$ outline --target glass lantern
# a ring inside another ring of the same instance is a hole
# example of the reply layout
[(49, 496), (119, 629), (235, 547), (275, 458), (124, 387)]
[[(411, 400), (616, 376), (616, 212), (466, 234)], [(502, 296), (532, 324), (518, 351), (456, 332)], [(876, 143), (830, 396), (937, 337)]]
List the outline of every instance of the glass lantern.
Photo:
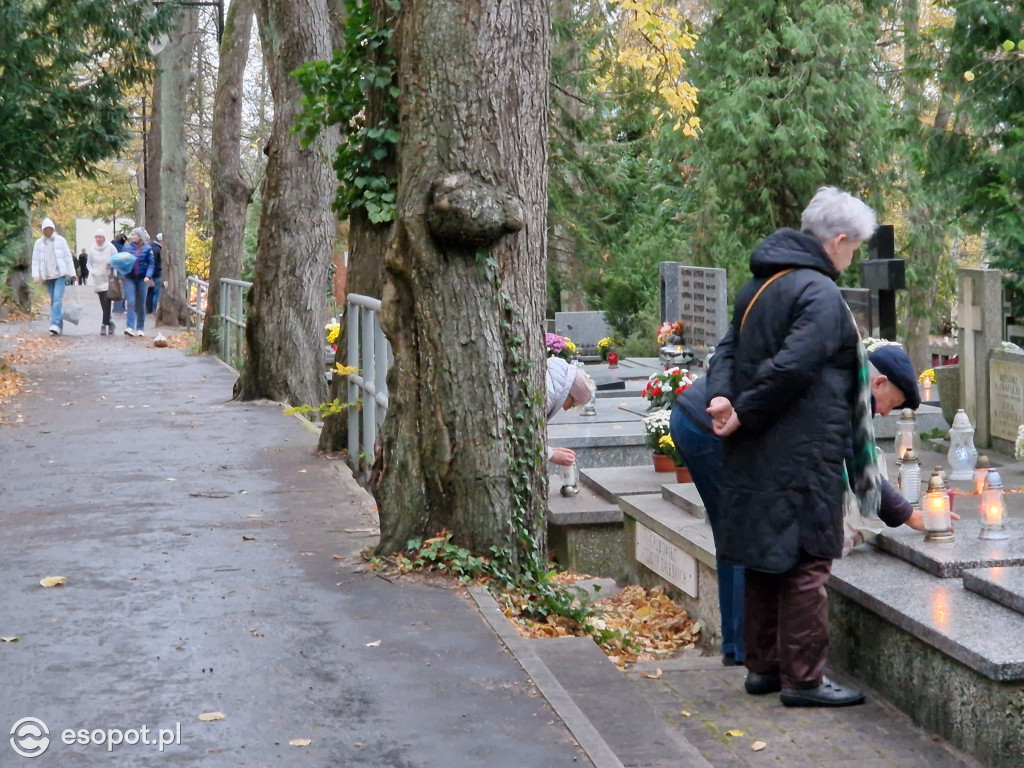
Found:
[(936, 467), (929, 481), (928, 490), (924, 493), (922, 501), (924, 516), (925, 540), (933, 542), (951, 542), (955, 539), (952, 527), (952, 520), (950, 498), (943, 480), (941, 467)]
[(904, 408), (896, 425), (895, 446), (897, 461), (902, 461), (906, 451), (911, 450), (916, 454), (920, 455), (920, 449), (918, 438), (915, 412), (909, 408)]
[(984, 489), (985, 483), (985, 479), (990, 467), (989, 458), (985, 455), (979, 455), (978, 460), (973, 479), (974, 483), (974, 493), (980, 496)]
[(899, 469), (898, 482), (899, 490), (908, 503), (916, 507), (920, 505), (920, 495), (921, 483), (920, 466), (914, 450), (909, 450), (904, 453)]
[(985, 485), (980, 497), (979, 510), (981, 521), (981, 531), (978, 538), (993, 540), (1001, 540), (1009, 538), (1007, 534), (1003, 532), (1003, 524), (1005, 513), (1004, 488), (999, 473), (991, 468), (986, 474)]
[(574, 463), (570, 465), (561, 467), (561, 479), (562, 483), (560, 492), (563, 497), (575, 496), (579, 491), (579, 487), (578, 483), (579, 479), (577, 463)]
[(975, 432), (964, 409), (959, 409), (953, 420), (953, 424), (949, 432), (951, 443), (947, 458), (951, 471), (950, 480), (973, 480), (978, 454), (973, 442), (973, 437)]

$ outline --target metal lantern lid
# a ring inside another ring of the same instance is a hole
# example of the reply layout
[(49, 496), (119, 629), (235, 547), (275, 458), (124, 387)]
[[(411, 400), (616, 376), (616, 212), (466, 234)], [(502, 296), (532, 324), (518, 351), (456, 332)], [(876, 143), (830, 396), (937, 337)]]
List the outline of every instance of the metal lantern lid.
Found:
[(991, 469), (986, 473), (985, 480), (985, 490), (1003, 490), (1003, 484), (1001, 478), (997, 470)]
[(978, 458), (976, 465), (976, 469), (989, 469), (991, 466), (990, 460), (988, 456), (984, 454), (980, 454)]
[(946, 490), (941, 467), (936, 467), (931, 476), (928, 483), (928, 491), (942, 491)]
[(900, 420), (916, 421), (916, 415), (914, 410), (909, 408), (905, 408), (901, 411)]
[(907, 449), (904, 453), (901, 460), (902, 464), (913, 463), (917, 463), (918, 461), (917, 457), (913, 449)]

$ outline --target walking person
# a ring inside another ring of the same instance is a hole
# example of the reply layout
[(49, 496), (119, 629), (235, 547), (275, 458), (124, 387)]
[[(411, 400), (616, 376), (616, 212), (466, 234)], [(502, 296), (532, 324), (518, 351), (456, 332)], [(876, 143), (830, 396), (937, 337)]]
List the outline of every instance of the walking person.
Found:
[(89, 275), (87, 249), (83, 248), (77, 258), (77, 270), (79, 285), (85, 285)]
[(118, 252), (113, 244), (107, 241), (105, 232), (101, 229), (96, 231), (93, 244), (86, 249), (87, 269), (90, 276), (89, 283), (97, 293), (102, 312), (100, 335), (113, 335), (115, 327), (111, 319), (111, 301), (108, 292), (111, 268), (109, 259)]
[(784, 228), (767, 237), (749, 258), (752, 277), (738, 293), (731, 327), (717, 350), (707, 386), (714, 433), (724, 439), (718, 550), (723, 561), (745, 566), (744, 644), (748, 694), (778, 693), (785, 706), (848, 706), (864, 702), (862, 691), (837, 685), (823, 675), (830, 645), (826, 586), (833, 559), (843, 554), (844, 461), (853, 442), (850, 483), (865, 514), (878, 514), (881, 478), (875, 460), (867, 357), (851, 314), (835, 281), (851, 262), (856, 249), (876, 230), (876, 214), (867, 204), (833, 187), (822, 187), (803, 212), (800, 232)]
[(152, 277), (153, 283), (147, 295), (147, 313), (155, 313), (162, 290), (162, 233), (158, 233), (150, 245), (153, 255), (154, 268)]
[(72, 279), (76, 276), (74, 258), (64, 237), (55, 233), (55, 226), (51, 219), (45, 217), (41, 224), (42, 236), (36, 240), (33, 248), (32, 263), (32, 276), (35, 283), (45, 283), (50, 302), (50, 318), (49, 333), (55, 337), (63, 332), (63, 299), (68, 279)]
[(124, 295), (126, 306), (126, 326), (123, 333), (130, 337), (143, 337), (146, 317), (146, 298), (149, 287), (154, 283), (152, 277), (154, 268), (151, 249), (148, 243), (149, 237), (145, 229), (138, 227), (131, 231), (123, 252), (135, 256), (135, 262), (131, 270), (126, 273), (123, 280)]

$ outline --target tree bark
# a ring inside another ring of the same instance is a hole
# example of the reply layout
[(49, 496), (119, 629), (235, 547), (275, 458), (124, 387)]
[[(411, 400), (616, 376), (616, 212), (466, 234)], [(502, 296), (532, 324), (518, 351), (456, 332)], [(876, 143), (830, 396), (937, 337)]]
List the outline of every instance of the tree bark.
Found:
[(268, 160), (264, 184), (253, 287), (249, 292), (246, 337), (249, 346), (239, 383), (239, 395), (244, 399), (267, 397), (284, 402), (315, 405), (323, 401), (327, 393), (322, 356), (323, 328), (326, 319), (329, 266), (334, 252), (335, 222), (331, 207), (337, 184), (330, 161), (337, 147), (337, 129), (324, 130), (312, 145), (304, 148), (292, 128), (301, 107), (302, 91), (292, 72), (312, 59), (326, 60), (331, 54), (330, 28), (325, 0), (258, 0), (260, 35), (274, 102), (273, 126), (266, 148)]
[(212, 144), (211, 185), (213, 216), (213, 232), (206, 317), (203, 331), (202, 352), (211, 352), (218, 348), (221, 331), (218, 314), (221, 278), (240, 279), (247, 205), (251, 201), (252, 189), (241, 174), (240, 147), (242, 126), (243, 78), (248, 57), (254, 10), (253, 0), (234, 0), (229, 7), (221, 44), (219, 69), (212, 124)]
[(448, 529), (463, 546), (485, 554), (494, 546), (505, 549), (513, 560), (543, 550), (543, 513), (546, 496), (542, 449), (544, 372), (542, 332), (545, 302), (549, 25), (547, 0), (527, 0), (514, 4), (491, 0), (405, 0), (401, 6), (396, 42), (400, 90), (399, 180), (395, 237), (386, 259), (382, 320), (396, 359), (389, 375), (389, 411), (382, 430), (383, 459), (378, 494), (381, 522), (380, 552), (402, 548), (408, 538)]
[[(160, 169), (159, 218), (163, 233), (162, 264), (162, 280), (167, 284), (161, 295), (157, 311), (157, 324), (180, 326), (187, 322), (187, 298), (185, 252), (187, 155), (185, 141), (184, 104), (193, 80), (189, 64), (190, 52), (197, 27), (196, 13), (190, 8), (180, 8), (175, 11), (177, 18), (170, 40), (160, 57), (161, 96), (160, 113), (161, 160)], [(150, 231), (153, 238), (158, 233)]]

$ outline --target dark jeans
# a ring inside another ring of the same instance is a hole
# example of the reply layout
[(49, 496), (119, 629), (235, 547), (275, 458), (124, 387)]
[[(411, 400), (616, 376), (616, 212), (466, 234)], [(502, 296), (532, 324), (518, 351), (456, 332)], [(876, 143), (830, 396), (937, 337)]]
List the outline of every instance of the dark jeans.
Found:
[(827, 659), (829, 643), (828, 603), (825, 585), (830, 575), (832, 560), (805, 557), (790, 571), (779, 574), (746, 569), (745, 638), (746, 665), (751, 671), (762, 674), (779, 672), (785, 688), (808, 689), (820, 684)]
[[(702, 430), (677, 406), (673, 406), (670, 422), (670, 433), (674, 443), (689, 469), (696, 488), (704, 504), (715, 539), (720, 519), (719, 510), (719, 480), (722, 464), (722, 450), (719, 438)], [(716, 567), (718, 579), (719, 604), (722, 621), (722, 654), (733, 654), (738, 661), (744, 661), (743, 623), (744, 619), (744, 567), (719, 562)]]
[(111, 305), (112, 303), (108, 296), (108, 292), (105, 290), (97, 293), (101, 305), (102, 315), (102, 325), (106, 326), (110, 324)]

